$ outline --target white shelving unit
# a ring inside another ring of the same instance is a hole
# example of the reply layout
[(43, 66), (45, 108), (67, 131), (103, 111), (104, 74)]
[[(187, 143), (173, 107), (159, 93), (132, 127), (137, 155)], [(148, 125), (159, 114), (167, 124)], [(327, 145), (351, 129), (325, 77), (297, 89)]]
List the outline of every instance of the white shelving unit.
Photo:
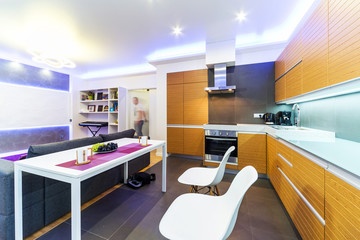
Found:
[(79, 101), (80, 105), (80, 110), (79, 114), (85, 115), (88, 121), (104, 121), (108, 122), (108, 133), (112, 133), (121, 131), (126, 129), (126, 109), (127, 89), (122, 88), (118, 87), (112, 88), (98, 89), (84, 90), (80, 91), (80, 97)]

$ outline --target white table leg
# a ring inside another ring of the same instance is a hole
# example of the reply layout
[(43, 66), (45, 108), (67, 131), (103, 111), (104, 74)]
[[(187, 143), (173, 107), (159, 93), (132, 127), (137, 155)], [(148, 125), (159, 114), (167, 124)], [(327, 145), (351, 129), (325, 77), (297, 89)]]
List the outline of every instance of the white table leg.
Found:
[(162, 148), (162, 192), (166, 192), (166, 175), (167, 163), (166, 148), (166, 144), (164, 144)]
[(74, 240), (80, 240), (81, 238), (81, 184), (80, 180), (74, 180), (71, 184), (71, 239)]
[(23, 239), (23, 225), (22, 198), (22, 171), (18, 169), (17, 165), (15, 163), (14, 174), (14, 195), (15, 201), (14, 205), (15, 213), (15, 240), (19, 240)]
[(124, 165), (124, 183), (127, 184), (128, 176), (128, 162), (125, 162)]

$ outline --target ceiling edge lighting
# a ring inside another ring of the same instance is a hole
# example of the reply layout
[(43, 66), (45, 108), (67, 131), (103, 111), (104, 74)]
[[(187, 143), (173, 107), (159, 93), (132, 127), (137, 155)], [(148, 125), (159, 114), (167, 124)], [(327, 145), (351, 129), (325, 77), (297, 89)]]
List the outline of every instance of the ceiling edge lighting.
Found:
[(150, 62), (163, 61), (188, 57), (198, 56), (201, 55), (205, 55), (206, 49), (206, 45), (205, 41), (203, 42), (199, 42), (191, 44), (175, 47), (163, 49), (158, 50), (147, 56), (147, 60)]
[(66, 58), (62, 57), (52, 54), (46, 53), (36, 50), (32, 49), (28, 49), (28, 52), (33, 56), (32, 60), (36, 62), (46, 64), (52, 67), (57, 68), (64, 68), (62, 67), (70, 68), (74, 68), (76, 67), (75, 63), (70, 60)]
[(106, 69), (102, 70), (89, 72), (81, 75), (80, 77), (84, 79), (91, 79), (109, 77), (126, 76), (133, 75), (151, 73), (155, 73), (157, 69), (153, 66), (149, 64), (142, 64), (140, 65), (134, 65), (125, 67), (117, 68)]

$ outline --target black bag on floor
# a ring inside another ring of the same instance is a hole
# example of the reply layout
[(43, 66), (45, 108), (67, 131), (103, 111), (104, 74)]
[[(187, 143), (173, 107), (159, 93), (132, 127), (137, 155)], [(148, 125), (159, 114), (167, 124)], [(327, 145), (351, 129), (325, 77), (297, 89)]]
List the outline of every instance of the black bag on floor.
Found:
[(128, 179), (128, 185), (133, 188), (140, 188), (140, 187), (150, 183), (150, 181), (154, 181), (156, 178), (155, 174), (149, 174), (145, 172), (138, 172), (140, 173), (136, 173)]

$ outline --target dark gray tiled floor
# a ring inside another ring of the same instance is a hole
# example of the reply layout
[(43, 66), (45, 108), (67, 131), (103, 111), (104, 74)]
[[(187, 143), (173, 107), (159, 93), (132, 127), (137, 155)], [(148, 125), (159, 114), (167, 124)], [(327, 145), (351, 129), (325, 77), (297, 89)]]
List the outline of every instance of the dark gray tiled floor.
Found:
[[(164, 239), (157, 228), (164, 213), (175, 198), (184, 193), (188, 192), (189, 188), (177, 182), (177, 178), (188, 168), (201, 165), (201, 161), (189, 159), (173, 157), (168, 157), (168, 164), (167, 193), (161, 193), (161, 163), (159, 163), (148, 170), (149, 173), (156, 173), (157, 180), (149, 185), (143, 187), (137, 190), (132, 189), (126, 186), (122, 186), (89, 207), (82, 212), (82, 239), (102, 239), (119, 240), (123, 239), (136, 240), (145, 239), (149, 240), (154, 239)], [(286, 239), (291, 240), (299, 239), (299, 237), (269, 181), (265, 179), (259, 179), (248, 191), (245, 196), (239, 211), (237, 222), (229, 239)], [(70, 219), (44, 235), (40, 239), (62, 240), (66, 239), (70, 239), (71, 230)], [(219, 187), (221, 193), (225, 193), (235, 175), (225, 174), (224, 178)]]

